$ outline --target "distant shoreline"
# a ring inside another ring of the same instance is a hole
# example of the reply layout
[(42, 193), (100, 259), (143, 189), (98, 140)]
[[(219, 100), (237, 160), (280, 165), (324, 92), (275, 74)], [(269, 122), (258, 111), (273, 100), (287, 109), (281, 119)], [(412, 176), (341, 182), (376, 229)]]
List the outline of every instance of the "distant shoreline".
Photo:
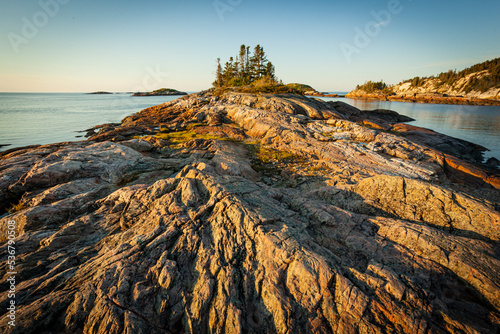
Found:
[(490, 106), (500, 106), (500, 100), (482, 99), (466, 97), (444, 96), (431, 96), (422, 94), (421, 96), (417, 95), (412, 97), (404, 97), (395, 95), (366, 94), (355, 92), (350, 92), (344, 97), (348, 98), (362, 100), (377, 100), (399, 102), (425, 103), (436, 104), (465, 105)]

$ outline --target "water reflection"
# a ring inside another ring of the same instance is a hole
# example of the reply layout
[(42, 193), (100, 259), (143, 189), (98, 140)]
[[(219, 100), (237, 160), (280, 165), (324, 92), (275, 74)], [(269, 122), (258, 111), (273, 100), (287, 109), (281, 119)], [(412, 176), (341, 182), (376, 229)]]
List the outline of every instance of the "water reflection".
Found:
[(431, 104), (402, 102), (357, 100), (342, 98), (323, 98), (323, 100), (330, 101), (340, 101), (348, 103), (362, 110), (385, 109), (389, 109), (413, 118), (417, 121), (411, 122), (412, 125), (428, 128), (445, 134), (479, 144), (491, 150), (485, 153), (486, 157), (495, 157), (500, 160), (500, 106), (480, 106), (458, 105)]
[(176, 96), (135, 97), (125, 94), (101, 95), (93, 95), (66, 93), (0, 93), (0, 144), (11, 144), (10, 146), (0, 147), (0, 151), (16, 147), (37, 144), (46, 144), (63, 141), (86, 139), (75, 137), (83, 134), (76, 132), (104, 123), (120, 122), (124, 117), (153, 105), (157, 105), (176, 98)]

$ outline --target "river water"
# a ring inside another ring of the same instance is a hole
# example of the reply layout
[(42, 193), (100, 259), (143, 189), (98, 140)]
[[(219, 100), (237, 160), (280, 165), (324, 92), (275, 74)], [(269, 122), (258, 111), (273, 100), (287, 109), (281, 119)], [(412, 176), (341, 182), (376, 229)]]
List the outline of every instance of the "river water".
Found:
[[(81, 140), (84, 133), (78, 132), (99, 124), (119, 122), (125, 117), (148, 107), (178, 98), (169, 96), (149, 97), (133, 97), (128, 94), (92, 95), (77, 93), (0, 93), (0, 144), (12, 144), (0, 148), (0, 150), (36, 144), (45, 144), (64, 141)], [(381, 109), (389, 109), (416, 119), (409, 124), (432, 129), (439, 132), (479, 144), (491, 150), (485, 153), (485, 157), (495, 157), (500, 160), (500, 106), (473, 106), (428, 104), (399, 102), (354, 100), (343, 98), (322, 98), (327, 101), (342, 101), (364, 110)]]

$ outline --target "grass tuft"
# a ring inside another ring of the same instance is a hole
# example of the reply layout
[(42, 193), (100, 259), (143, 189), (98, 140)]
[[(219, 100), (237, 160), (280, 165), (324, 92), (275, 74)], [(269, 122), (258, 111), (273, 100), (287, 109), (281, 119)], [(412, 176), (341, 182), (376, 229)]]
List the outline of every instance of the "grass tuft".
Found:
[(169, 141), (174, 144), (180, 144), (195, 139), (215, 140), (230, 141), (233, 139), (229, 138), (225, 138), (213, 135), (207, 134), (199, 134), (193, 131), (188, 130), (184, 131), (175, 132), (167, 133), (160, 133), (155, 135), (156, 138), (164, 139)]

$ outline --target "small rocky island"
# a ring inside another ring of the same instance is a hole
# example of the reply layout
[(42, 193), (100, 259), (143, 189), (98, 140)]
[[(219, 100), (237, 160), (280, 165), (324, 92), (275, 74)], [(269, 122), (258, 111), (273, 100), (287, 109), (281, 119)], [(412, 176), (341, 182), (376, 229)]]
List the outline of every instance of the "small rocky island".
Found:
[(89, 93), (86, 94), (93, 95), (105, 95), (112, 94), (114, 93), (103, 91), (98, 91)]
[[(500, 329), (500, 176), (497, 170), (481, 165), (483, 147), (403, 123), (409, 119), (390, 110), (362, 111), (342, 102), (326, 102), (296, 94), (262, 94), (212, 89), (143, 110), (118, 123), (95, 127), (88, 140), (13, 149), (0, 153), (0, 207), (10, 211), (0, 219), (1, 240), (0, 327), (1, 333), (206, 333), (497, 333)], [(7, 273), (15, 269), (16, 327), (9, 326), (10, 286)], [(16, 268), (9, 269), (7, 250), (9, 226), (15, 228)]]
[(176, 96), (187, 95), (187, 93), (178, 91), (178, 90), (167, 88), (163, 88), (150, 92), (142, 93), (144, 92), (137, 92), (132, 95), (133, 96)]
[(321, 97), (344, 97), (337, 94), (331, 94), (327, 92), (320, 92), (308, 85), (295, 83), (290, 83), (292, 84), (287, 84), (286, 86), (291, 88), (294, 89), (301, 94), (308, 96)]

